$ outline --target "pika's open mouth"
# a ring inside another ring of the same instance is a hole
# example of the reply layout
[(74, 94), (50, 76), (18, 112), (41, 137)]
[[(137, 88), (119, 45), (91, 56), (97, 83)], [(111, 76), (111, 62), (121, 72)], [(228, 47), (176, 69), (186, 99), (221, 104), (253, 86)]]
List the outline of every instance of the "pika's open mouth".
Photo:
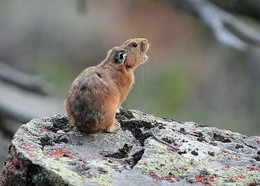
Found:
[(148, 60), (148, 56), (146, 55), (145, 54), (144, 59), (141, 63), (142, 64), (143, 64)]

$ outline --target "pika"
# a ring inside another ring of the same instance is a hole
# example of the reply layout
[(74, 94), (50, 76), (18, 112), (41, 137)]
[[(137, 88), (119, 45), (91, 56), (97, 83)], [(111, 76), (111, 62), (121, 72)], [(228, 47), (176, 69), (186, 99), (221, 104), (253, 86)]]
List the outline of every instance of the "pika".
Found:
[(144, 38), (137, 38), (128, 40), (120, 46), (117, 46), (108, 51), (107, 56), (99, 65), (87, 68), (75, 79), (70, 88), (64, 103), (66, 114), (71, 125), (84, 132), (95, 132), (102, 129), (108, 132), (114, 132), (122, 126), (115, 120), (116, 112), (120, 107), (122, 103), (126, 98), (134, 82), (134, 70), (141, 64), (147, 61), (148, 57), (146, 54), (149, 48), (148, 40)]

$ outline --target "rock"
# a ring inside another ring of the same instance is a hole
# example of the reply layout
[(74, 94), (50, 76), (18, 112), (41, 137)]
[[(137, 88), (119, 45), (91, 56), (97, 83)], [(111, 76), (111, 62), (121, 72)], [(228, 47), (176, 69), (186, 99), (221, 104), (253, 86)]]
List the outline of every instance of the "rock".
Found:
[(1, 143), (0, 148), (0, 178), (1, 176), (1, 171), (3, 167), (4, 162), (6, 158), (8, 150), (8, 148), (10, 145), (10, 141), (0, 129), (0, 139)]
[(181, 123), (170, 119), (157, 118), (139, 111), (121, 109), (117, 117), (123, 128), (113, 134), (101, 132), (93, 134), (84, 134), (70, 127), (68, 121), (64, 115), (56, 115), (49, 118), (35, 119), (20, 127), (12, 141), (2, 174), (2, 185), (126, 185), (186, 185), (194, 183), (208, 185), (224, 185), (228, 184), (239, 185), (255, 185), (260, 184), (260, 136), (249, 137), (226, 130), (222, 130), (212, 127), (203, 126), (190, 122)]

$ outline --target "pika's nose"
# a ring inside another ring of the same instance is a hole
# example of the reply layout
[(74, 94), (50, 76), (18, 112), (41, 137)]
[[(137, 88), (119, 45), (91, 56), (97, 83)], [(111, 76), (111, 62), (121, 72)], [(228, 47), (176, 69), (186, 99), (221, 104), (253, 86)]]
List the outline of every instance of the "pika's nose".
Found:
[(140, 39), (142, 43), (148, 43), (148, 40), (146, 38), (142, 38)]
[(144, 53), (145, 52), (149, 49), (149, 44), (147, 39), (143, 38), (142, 37), (141, 44), (141, 49)]

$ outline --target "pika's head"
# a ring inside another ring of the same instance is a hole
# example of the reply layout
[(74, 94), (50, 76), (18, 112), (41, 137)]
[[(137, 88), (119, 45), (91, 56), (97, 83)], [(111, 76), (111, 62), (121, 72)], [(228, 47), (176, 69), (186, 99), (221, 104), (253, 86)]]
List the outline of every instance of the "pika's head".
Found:
[(113, 64), (118, 67), (127, 69), (128, 70), (132, 69), (133, 70), (138, 66), (141, 64), (145, 63), (147, 61), (148, 57), (146, 54), (149, 48), (149, 44), (147, 39), (143, 38), (134, 38), (136, 39), (131, 39), (126, 41), (125, 43), (118, 47), (115, 47), (108, 52), (107, 59), (110, 63), (112, 61)]

